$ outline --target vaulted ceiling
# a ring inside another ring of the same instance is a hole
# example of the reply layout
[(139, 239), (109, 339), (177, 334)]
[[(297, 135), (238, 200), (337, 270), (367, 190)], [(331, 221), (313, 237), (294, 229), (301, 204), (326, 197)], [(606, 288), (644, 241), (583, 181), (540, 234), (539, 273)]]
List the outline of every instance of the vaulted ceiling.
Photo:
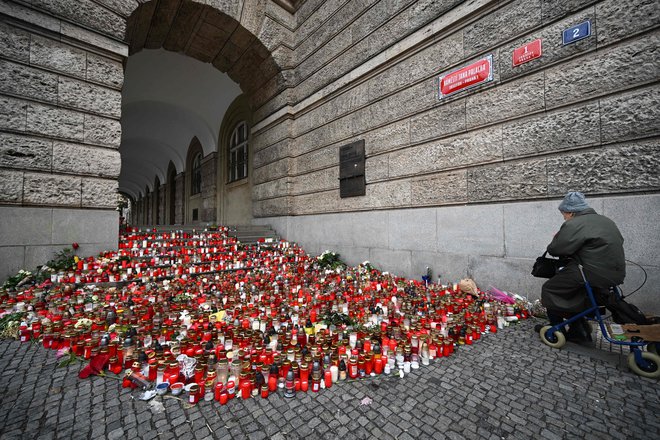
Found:
[(210, 65), (187, 56), (159, 49), (155, 50), (144, 50), (128, 58), (122, 95), (122, 138), (120, 147), (122, 166), (119, 181), (120, 190), (134, 197), (144, 193), (147, 187), (152, 191), (155, 176), (164, 184), (169, 161), (173, 162), (178, 173), (184, 170), (187, 150), (193, 137), (198, 137), (205, 155), (215, 151), (222, 119), (229, 105), (241, 92), (239, 86), (226, 75)]

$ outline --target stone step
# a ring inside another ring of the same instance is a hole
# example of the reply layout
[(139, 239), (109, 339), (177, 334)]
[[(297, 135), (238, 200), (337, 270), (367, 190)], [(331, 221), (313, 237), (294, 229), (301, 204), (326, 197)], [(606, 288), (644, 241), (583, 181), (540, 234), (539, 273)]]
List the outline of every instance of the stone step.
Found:
[(271, 239), (274, 241), (278, 241), (280, 236), (268, 225), (237, 225), (229, 227), (228, 236), (234, 237), (243, 244), (251, 244), (256, 243), (261, 239)]
[[(272, 239), (279, 242), (280, 236), (268, 225), (222, 225), (228, 227), (227, 235), (235, 238), (244, 244), (252, 244), (256, 243), (261, 239)], [(139, 225), (137, 227), (144, 231), (156, 229), (154, 230), (161, 232), (181, 231), (186, 232), (198, 231), (206, 229), (208, 225)]]

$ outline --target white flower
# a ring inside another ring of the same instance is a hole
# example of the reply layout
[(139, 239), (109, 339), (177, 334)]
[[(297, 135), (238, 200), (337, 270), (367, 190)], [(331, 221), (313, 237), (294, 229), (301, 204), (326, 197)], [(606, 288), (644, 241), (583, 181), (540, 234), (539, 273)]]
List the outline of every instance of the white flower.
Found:
[(74, 326), (76, 328), (86, 327), (90, 327), (92, 323), (92, 322), (90, 319), (86, 318), (82, 318), (78, 320)]

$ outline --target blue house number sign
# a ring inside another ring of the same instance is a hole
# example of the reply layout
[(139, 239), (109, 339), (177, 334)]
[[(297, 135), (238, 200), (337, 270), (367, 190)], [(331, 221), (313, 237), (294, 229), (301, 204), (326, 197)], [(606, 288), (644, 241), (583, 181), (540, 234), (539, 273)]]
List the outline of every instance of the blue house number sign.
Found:
[(567, 45), (583, 39), (589, 37), (591, 34), (591, 24), (589, 20), (584, 22), (577, 25), (564, 30), (563, 33), (563, 45)]

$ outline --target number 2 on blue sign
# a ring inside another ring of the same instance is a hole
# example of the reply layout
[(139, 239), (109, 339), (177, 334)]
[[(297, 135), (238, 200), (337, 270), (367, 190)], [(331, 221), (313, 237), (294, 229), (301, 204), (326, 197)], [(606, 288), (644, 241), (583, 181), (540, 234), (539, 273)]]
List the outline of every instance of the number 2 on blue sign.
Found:
[(563, 31), (563, 46), (580, 40), (589, 37), (591, 34), (591, 24), (589, 20), (586, 21)]

